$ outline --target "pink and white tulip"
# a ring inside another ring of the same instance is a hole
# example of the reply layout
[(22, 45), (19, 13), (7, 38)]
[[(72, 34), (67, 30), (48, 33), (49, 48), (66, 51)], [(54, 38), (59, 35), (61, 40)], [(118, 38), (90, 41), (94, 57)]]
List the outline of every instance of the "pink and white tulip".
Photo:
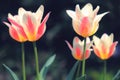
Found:
[(92, 4), (88, 3), (89, 4), (86, 4), (81, 10), (78, 4), (76, 6), (75, 11), (70, 10), (66, 10), (67, 14), (72, 18), (72, 23), (74, 31), (79, 35), (83, 37), (87, 37), (93, 35), (97, 31), (99, 27), (99, 23), (103, 16), (107, 14), (109, 12), (107, 12), (97, 15), (98, 12), (100, 7), (99, 6), (95, 7), (97, 8), (93, 10), (93, 8)]
[(44, 6), (42, 5), (41, 5), (36, 12), (26, 11), (25, 9), (21, 8), (19, 8), (18, 13), (18, 15), (14, 15), (14, 16), (9, 13), (8, 15), (8, 19), (11, 24), (10, 24), (6, 22), (3, 23), (6, 24), (9, 28), (9, 32), (11, 37), (17, 41), (20, 42), (30, 41), (32, 42), (37, 40), (40, 39), (45, 32), (46, 28), (46, 23), (49, 17), (49, 15), (50, 13), (47, 14), (43, 20), (42, 19), (43, 14), (44, 10)]
[(105, 33), (104, 33), (101, 38), (99, 38), (95, 36), (93, 36), (93, 40), (95, 45), (93, 45), (93, 49), (95, 54), (101, 59), (104, 60), (108, 59), (114, 54), (116, 47), (116, 46), (118, 42), (118, 41), (113, 42), (114, 36), (113, 34), (109, 35), (108, 35)]
[(92, 43), (89, 38), (87, 38), (86, 43), (86, 49), (85, 54), (83, 53), (84, 45), (84, 40), (82, 41), (77, 37), (75, 37), (73, 41), (73, 48), (67, 40), (66, 42), (72, 53), (72, 56), (77, 60), (83, 60), (83, 58), (88, 59), (90, 56), (92, 49), (90, 48), (92, 44)]

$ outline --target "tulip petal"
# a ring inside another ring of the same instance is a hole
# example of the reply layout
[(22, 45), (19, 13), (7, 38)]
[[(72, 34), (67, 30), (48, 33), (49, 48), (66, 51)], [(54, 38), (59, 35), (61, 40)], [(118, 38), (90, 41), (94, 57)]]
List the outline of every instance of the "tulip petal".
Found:
[(71, 45), (68, 41), (65, 41), (72, 52), (73, 49)]
[(110, 39), (109, 44), (112, 44), (113, 42), (114, 36), (112, 32), (110, 35)]
[(11, 13), (8, 13), (8, 19), (10, 19), (15, 20), (14, 15), (13, 17)]
[(24, 26), (24, 30), (26, 34), (29, 41), (34, 41), (36, 37), (36, 31), (38, 28), (37, 20), (36, 19), (34, 15), (35, 14), (30, 13), (32, 12), (28, 12), (24, 14), (22, 18), (22, 25)]
[(108, 55), (108, 59), (109, 58), (113, 55), (116, 48), (116, 45), (119, 43), (117, 41), (115, 42), (111, 45), (110, 50)]
[(79, 47), (83, 53), (83, 45), (85, 44), (81, 43), (84, 41), (81, 41), (78, 37), (74, 37), (73, 44), (73, 48)]
[(15, 29), (14, 27), (13, 29), (12, 25), (10, 28), (9, 26), (9, 32), (11, 37), (15, 40), (19, 42), (20, 40), (18, 34), (18, 33)]
[(13, 27), (11, 26), (9, 29), (10, 36), (15, 40), (19, 42), (23, 42), (27, 41), (27, 38), (20, 34), (19, 35), (19, 31), (18, 31)]
[(101, 58), (101, 54), (97, 47), (93, 46), (94, 52), (97, 56), (97, 57)]
[(79, 5), (77, 3), (75, 10), (77, 18), (78, 18), (79, 20), (82, 15), (82, 13), (81, 13)]
[(35, 30), (36, 25), (35, 25), (37, 21), (35, 17), (30, 13), (31, 14), (27, 13), (23, 15), (23, 19), (22, 20), (24, 21), (22, 21), (25, 26), (25, 29), (28, 29), (24, 31), (27, 31), (33, 35)]
[(38, 9), (35, 14), (36, 14), (36, 18), (40, 23), (43, 15), (44, 10), (44, 6), (42, 4)]
[(76, 19), (76, 13), (74, 11), (70, 10), (66, 10), (66, 12), (72, 19)]
[(3, 22), (6, 26), (11, 27), (11, 25), (9, 23), (5, 22)]
[(102, 18), (104, 16), (110, 12), (105, 12), (96, 16), (93, 22), (93, 25), (95, 23), (99, 23), (99, 22)]
[(95, 44), (95, 46), (93, 46), (94, 51), (97, 56), (103, 60), (109, 59), (113, 54), (115, 50), (115, 48), (118, 42), (117, 41), (113, 43), (113, 39), (114, 35), (112, 33), (109, 37), (106, 33), (104, 33), (101, 38), (102, 39), (100, 39), (95, 36), (93, 36), (93, 40)]
[(86, 50), (85, 57), (87, 60), (90, 56), (91, 52), (90, 50)]
[(93, 9), (92, 4), (89, 3), (87, 4), (83, 7), (81, 11), (84, 16), (89, 16), (93, 11)]
[(100, 7), (98, 5), (95, 10), (94, 8), (94, 10), (92, 14), (92, 18), (93, 20), (96, 16), (98, 12)]
[(50, 11), (45, 17), (42, 22), (38, 28), (36, 39), (38, 40), (45, 32), (46, 28), (46, 23), (49, 17), (50, 13)]
[[(27, 37), (23, 29), (23, 27), (13, 20), (9, 18), (8, 19), (11, 23), (11, 24), (15, 26), (19, 32), (19, 34), (20, 34), (26, 38), (27, 38)], [(11, 26), (5, 23), (6, 25), (10, 27)]]
[(93, 36), (93, 40), (95, 45), (99, 50), (101, 46), (100, 47), (100, 42), (101, 42), (99, 38), (97, 36)]
[(90, 35), (89, 33), (90, 36), (97, 32), (97, 31), (99, 27), (99, 23), (93, 23), (92, 25)]
[[(91, 45), (92, 47), (93, 42), (92, 40), (91, 42), (89, 37), (87, 37), (86, 40), (86, 49), (90, 49)], [(92, 50), (92, 49), (91, 48), (91, 50)]]
[(26, 10), (24, 8), (20, 7), (18, 10), (18, 14), (20, 17), (24, 15), (22, 14), (25, 14)]
[(74, 37), (73, 44), (74, 47), (76, 44), (80, 44), (81, 46), (81, 41), (78, 37)]
[(78, 47), (74, 48), (74, 49), (72, 53), (73, 57), (78, 60), (82, 60), (82, 52), (80, 48)]
[(74, 19), (72, 21), (73, 28), (76, 33), (80, 35), (79, 28), (79, 21)]
[(14, 25), (18, 28), (22, 28), (22, 26), (14, 20), (13, 20), (10, 18), (8, 18), (9, 22)]
[(114, 35), (112, 33), (109, 37), (105, 32), (101, 38), (101, 40), (105, 43), (103, 44), (107, 47), (110, 47), (111, 44), (112, 46), (113, 40)]
[(91, 33), (90, 35), (94, 34), (94, 32), (95, 34), (98, 29), (99, 27), (99, 22), (102, 18), (103, 16), (109, 13), (110, 12), (107, 12), (100, 14), (96, 16), (93, 20), (92, 24)]
[(85, 37), (89, 36), (90, 28), (91, 24), (88, 18), (89, 17), (83, 17), (81, 21), (80, 25), (79, 29), (80, 27), (79, 31), (80, 29), (79, 33), (84, 37)]

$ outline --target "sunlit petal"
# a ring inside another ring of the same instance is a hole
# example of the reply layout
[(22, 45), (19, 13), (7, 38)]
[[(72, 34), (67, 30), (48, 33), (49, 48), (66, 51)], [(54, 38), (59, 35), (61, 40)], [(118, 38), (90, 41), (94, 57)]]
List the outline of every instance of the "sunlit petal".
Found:
[(41, 36), (45, 33), (46, 27), (46, 23), (49, 17), (50, 13), (50, 11), (45, 17), (40, 25), (39, 24), (38, 30), (36, 35), (36, 39), (37, 41), (40, 37), (41, 39)]
[(95, 36), (93, 36), (93, 40), (95, 45), (93, 46), (94, 52), (100, 59), (104, 60), (108, 59), (113, 55), (116, 48), (116, 46), (118, 42), (117, 41), (113, 43), (113, 39), (114, 35), (112, 33), (110, 36), (105, 33), (104, 33), (101, 38), (99, 38)]
[(41, 5), (36, 12), (36, 19), (41, 22), (41, 21), (43, 14), (44, 10), (44, 6), (42, 5)]
[(77, 18), (76, 17), (76, 15), (74, 11), (70, 10), (66, 10), (67, 14), (73, 19)]
[(89, 3), (87, 4), (83, 7), (81, 11), (83, 15), (84, 13), (84, 16), (89, 16), (93, 11), (93, 9), (92, 4)]

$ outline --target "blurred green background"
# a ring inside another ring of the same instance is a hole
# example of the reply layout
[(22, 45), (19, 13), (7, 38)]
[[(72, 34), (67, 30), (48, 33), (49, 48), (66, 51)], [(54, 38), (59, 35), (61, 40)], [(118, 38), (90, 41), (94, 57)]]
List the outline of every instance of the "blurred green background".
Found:
[[(81, 39), (83, 38), (75, 33), (72, 27), (71, 18), (66, 14), (66, 10), (71, 9), (69, 10), (73, 10), (75, 9), (75, 5), (78, 4), (82, 7), (87, 3), (92, 3), (94, 10), (98, 4), (100, 7), (99, 14), (107, 11), (111, 12), (102, 18), (104, 19), (101, 20), (99, 30), (94, 34), (100, 37), (104, 33), (111, 34), (109, 33), (114, 33), (114, 41), (118, 41), (119, 43), (120, 37), (120, 0), (0, 0), (0, 80), (13, 80), (9, 78), (11, 77), (10, 76), (2, 65), (3, 63), (10, 67), (14, 72), (18, 74), (21, 79), (21, 47), (20, 43), (14, 40), (9, 36), (8, 27), (3, 24), (3, 21), (8, 21), (7, 18), (8, 13), (11, 13), (12, 15), (16, 15), (18, 11), (18, 8), (21, 7), (25, 8), (26, 10), (35, 11), (38, 9), (41, 4), (43, 4), (45, 8), (44, 17), (51, 10), (51, 14), (47, 23), (47, 27), (46, 31), (44, 35), (41, 39), (37, 41), (37, 45), (39, 54), (39, 60), (41, 68), (42, 66), (48, 58), (50, 56), (53, 54), (57, 55), (56, 59), (52, 66), (51, 66), (47, 76), (46, 80), (65, 80), (66, 76), (76, 61), (73, 57), (72, 58), (71, 52), (65, 42), (65, 40), (68, 40), (71, 44), (75, 36), (79, 36), (80, 40)], [(102, 80), (100, 79), (102, 72), (102, 70), (103, 62), (95, 56), (93, 52), (92, 53), (89, 59), (87, 60), (86, 65), (87, 74), (89, 79), (87, 80)], [(33, 80), (35, 74), (34, 65), (35, 67), (34, 59), (34, 55), (33, 50), (32, 43), (28, 42), (25, 43), (26, 57), (27, 76), (27, 80)], [(107, 62), (108, 69), (107, 67), (107, 69), (109, 78), (113, 76), (120, 68), (120, 45), (118, 44), (114, 55)]]

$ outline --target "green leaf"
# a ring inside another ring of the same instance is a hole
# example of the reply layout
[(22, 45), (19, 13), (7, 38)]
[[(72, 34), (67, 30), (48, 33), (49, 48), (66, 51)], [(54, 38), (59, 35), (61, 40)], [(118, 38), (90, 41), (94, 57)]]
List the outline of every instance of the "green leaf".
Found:
[(49, 58), (46, 62), (42, 68), (40, 72), (40, 76), (39, 74), (40, 77), (40, 80), (45, 80), (46, 74), (50, 65), (52, 64), (55, 59), (56, 55), (55, 54)]
[(120, 80), (120, 69), (113, 78), (112, 80)]
[(79, 77), (75, 80), (86, 80), (86, 75), (84, 76)]
[(67, 76), (66, 80), (73, 80), (74, 75), (77, 67), (79, 63), (79, 61), (76, 61), (76, 62)]
[(10, 74), (13, 78), (15, 80), (19, 80), (19, 79), (15, 73), (7, 66), (4, 64), (2, 65), (8, 70)]

